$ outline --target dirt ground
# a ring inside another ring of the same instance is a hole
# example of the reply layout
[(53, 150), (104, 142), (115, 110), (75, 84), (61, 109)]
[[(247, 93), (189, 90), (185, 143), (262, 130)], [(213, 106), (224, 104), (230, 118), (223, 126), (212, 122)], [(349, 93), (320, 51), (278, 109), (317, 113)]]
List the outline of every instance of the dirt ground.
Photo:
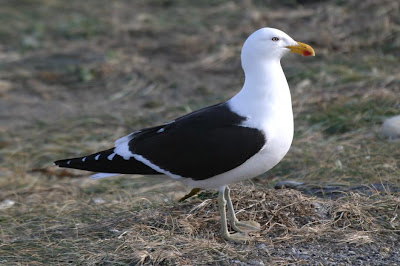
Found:
[[(400, 142), (387, 140), (380, 135), (380, 126), (384, 119), (400, 113), (400, 3), (394, 0), (338, 1), (297, 0), (187, 1), (176, 0), (118, 1), (4, 0), (0, 7), (0, 265), (78, 264), (115, 265), (157, 264), (170, 265), (287, 265), (291, 264), (332, 265), (397, 265), (400, 261), (400, 193)], [(257, 29), (266, 26), (279, 28), (297, 40), (312, 45), (316, 52), (314, 59), (289, 54), (282, 62), (291, 89), (295, 119), (295, 138), (289, 153), (277, 167), (254, 180), (233, 186), (233, 200), (240, 218), (261, 222), (262, 231), (253, 235), (254, 241), (244, 244), (228, 243), (220, 238), (215, 193), (207, 190), (181, 204), (176, 201), (191, 189), (163, 177), (128, 176), (95, 181), (88, 179), (89, 173), (52, 167), (53, 160), (88, 154), (111, 146), (114, 140), (136, 129), (165, 122), (199, 108), (229, 99), (240, 89), (244, 78), (240, 64), (240, 48), (247, 36)], [(368, 191), (344, 190), (342, 198), (309, 194), (289, 189), (273, 189), (278, 181), (296, 180), (316, 187), (337, 186), (349, 187), (377, 184)]]

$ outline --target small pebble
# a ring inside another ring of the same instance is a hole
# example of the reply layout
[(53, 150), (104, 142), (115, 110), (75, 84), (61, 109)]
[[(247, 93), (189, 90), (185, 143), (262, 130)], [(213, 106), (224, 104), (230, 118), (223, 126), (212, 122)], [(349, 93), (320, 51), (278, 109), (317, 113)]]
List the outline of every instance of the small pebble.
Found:
[(96, 204), (101, 204), (105, 203), (105, 200), (101, 198), (93, 198), (93, 202)]
[(264, 266), (265, 265), (263, 261), (261, 260), (251, 260), (247, 261), (248, 265), (260, 266)]
[(11, 207), (15, 204), (15, 201), (7, 199), (3, 200), (0, 204), (0, 210), (5, 209), (7, 209)]
[(256, 245), (256, 248), (259, 249), (266, 249), (266, 245), (264, 243), (260, 243)]
[(390, 252), (390, 248), (386, 247), (381, 247), (380, 251), (386, 253)]

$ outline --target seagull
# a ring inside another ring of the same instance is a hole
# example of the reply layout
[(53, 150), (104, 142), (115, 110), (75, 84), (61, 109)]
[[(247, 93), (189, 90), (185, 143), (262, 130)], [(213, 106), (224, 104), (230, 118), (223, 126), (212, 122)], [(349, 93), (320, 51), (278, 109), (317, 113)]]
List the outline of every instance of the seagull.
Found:
[[(250, 240), (247, 232), (260, 230), (260, 224), (254, 221), (239, 221), (236, 217), (230, 195), (229, 184), (255, 177), (269, 170), (280, 162), (291, 146), (294, 130), (293, 115), (290, 90), (280, 62), (281, 58), (290, 52), (308, 56), (315, 56), (313, 48), (306, 44), (294, 41), (290, 36), (280, 30), (272, 28), (262, 28), (249, 35), (241, 50), (241, 62), (245, 77), (242, 89), (233, 97), (227, 101), (198, 110), (161, 125), (137, 130), (128, 135), (117, 140), (112, 148), (82, 157), (55, 161), (56, 166), (98, 172), (91, 177), (97, 179), (121, 174), (164, 175), (181, 182), (193, 188), (211, 189), (219, 188), (218, 203), (221, 220), (221, 235), (224, 240), (236, 242), (244, 242)], [(229, 232), (227, 224), (228, 217), (232, 229), (234, 233)]]

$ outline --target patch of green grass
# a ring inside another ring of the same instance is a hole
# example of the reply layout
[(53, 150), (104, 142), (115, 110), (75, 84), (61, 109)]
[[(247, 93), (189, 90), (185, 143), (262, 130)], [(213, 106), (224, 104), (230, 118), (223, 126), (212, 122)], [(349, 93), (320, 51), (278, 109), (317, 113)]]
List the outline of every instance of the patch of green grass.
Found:
[(333, 65), (330, 70), (331, 74), (340, 78), (341, 79), (339, 79), (341, 83), (354, 82), (366, 79), (370, 79), (371, 77), (370, 73), (359, 68), (358, 68), (353, 64), (351, 65)]
[(90, 10), (82, 6), (80, 2), (73, 1), (67, 6), (60, 1), (55, 1), (40, 0), (36, 1), (8, 1), (9, 3), (5, 4), (0, 7), (0, 40), (4, 43), (12, 46), (21, 52), (34, 49), (41, 48), (44, 42), (52, 41), (57, 38), (66, 39), (87, 39), (97, 35), (107, 33), (106, 29), (110, 26), (101, 16), (96, 16), (94, 9)]
[(296, 84), (302, 81), (303, 80), (308, 79), (314, 82), (318, 79), (318, 75), (320, 75), (319, 66), (317, 67), (310, 67), (299, 69), (299, 66), (292, 66), (288, 64), (289, 65), (284, 65), (284, 72), (289, 84)]
[(78, 73), (79, 80), (83, 82), (87, 82), (92, 80), (94, 79), (94, 75), (93, 71), (86, 67), (79, 67), (77, 71)]
[(105, 31), (104, 27), (104, 23), (103, 23), (98, 19), (94, 17), (90, 17), (85, 14), (77, 13), (72, 13), (66, 17), (55, 26), (54, 30), (60, 35), (67, 38), (89, 38), (96, 35), (103, 33)]
[(368, 99), (370, 98), (362, 99), (358, 98), (350, 99), (342, 99), (324, 108), (322, 108), (306, 116), (306, 118), (311, 125), (320, 129), (325, 133), (330, 135), (343, 133), (358, 129), (365, 126), (372, 126), (380, 122), (385, 118), (399, 113), (400, 102), (396, 99), (390, 98), (375, 98)]
[(222, 4), (223, 4), (227, 1), (221, 0), (215, 0), (195, 1), (174, 0), (150, 0), (149, 3), (153, 6), (168, 8), (168, 7), (183, 6), (187, 8), (190, 7), (207, 7), (214, 6)]
[(150, 101), (146, 101), (143, 105), (143, 107), (151, 109), (157, 108), (163, 106), (163, 102), (156, 100), (148, 100)]

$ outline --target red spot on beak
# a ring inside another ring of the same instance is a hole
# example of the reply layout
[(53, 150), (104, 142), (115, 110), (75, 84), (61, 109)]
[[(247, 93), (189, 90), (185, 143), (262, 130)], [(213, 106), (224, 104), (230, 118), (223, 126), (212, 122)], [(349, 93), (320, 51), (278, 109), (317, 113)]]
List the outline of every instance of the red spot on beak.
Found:
[(304, 50), (303, 53), (304, 56), (309, 56), (313, 54), (310, 52), (310, 51)]

